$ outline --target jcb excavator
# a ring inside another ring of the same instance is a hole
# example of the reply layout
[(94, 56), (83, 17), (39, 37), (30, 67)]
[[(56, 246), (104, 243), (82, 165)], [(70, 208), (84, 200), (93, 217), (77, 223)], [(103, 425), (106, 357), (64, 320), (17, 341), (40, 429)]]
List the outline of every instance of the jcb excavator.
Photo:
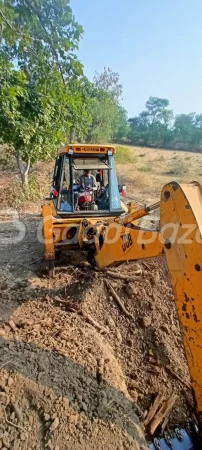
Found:
[[(173, 448), (174, 450), (202, 448), (201, 440), (202, 412), (202, 188), (198, 182), (181, 185), (173, 181), (162, 188), (161, 201), (149, 206), (140, 207), (136, 204), (129, 203), (127, 207), (120, 198), (120, 192), (125, 195), (125, 186), (118, 185), (114, 160), (115, 148), (111, 146), (83, 145), (75, 145), (66, 145), (58, 151), (50, 196), (42, 207), (44, 243), (45, 247), (45, 258), (50, 276), (54, 276), (54, 262), (59, 251), (63, 249), (82, 249), (87, 251), (88, 258), (100, 269), (120, 262), (149, 258), (165, 254), (168, 268), (171, 278), (183, 339), (196, 405), (196, 412), (198, 419), (198, 428), (194, 425), (186, 430), (177, 431), (174, 439), (167, 438), (155, 441), (149, 448), (158, 450)], [(160, 219), (159, 226), (155, 229), (139, 227), (139, 220), (148, 214), (160, 207)]]

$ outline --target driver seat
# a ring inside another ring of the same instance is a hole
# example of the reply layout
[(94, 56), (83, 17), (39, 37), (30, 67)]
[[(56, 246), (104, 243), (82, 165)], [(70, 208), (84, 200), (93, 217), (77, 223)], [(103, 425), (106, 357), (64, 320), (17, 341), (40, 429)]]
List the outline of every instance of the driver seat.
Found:
[(105, 189), (105, 190), (100, 197), (96, 199), (96, 203), (98, 207), (98, 210), (109, 210), (109, 199), (108, 184)]

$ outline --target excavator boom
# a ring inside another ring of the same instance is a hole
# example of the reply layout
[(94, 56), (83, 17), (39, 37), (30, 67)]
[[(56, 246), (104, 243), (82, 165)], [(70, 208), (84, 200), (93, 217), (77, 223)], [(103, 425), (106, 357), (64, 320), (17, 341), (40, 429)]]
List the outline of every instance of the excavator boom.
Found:
[(175, 302), (178, 313), (189, 370), (196, 401), (196, 408), (200, 424), (202, 424), (202, 292), (201, 288), (202, 284), (202, 238), (201, 234), (202, 228), (202, 189), (199, 183), (194, 183), (186, 185), (180, 185), (176, 183), (170, 183), (163, 188), (161, 199), (161, 229), (165, 240), (164, 247), (167, 263), (175, 296)]
[[(146, 230), (133, 225), (133, 221), (144, 214), (137, 210), (130, 212), (116, 221), (107, 228), (102, 246), (97, 245), (97, 253), (95, 257), (96, 264), (100, 269), (118, 262), (141, 259), (165, 254), (168, 268), (175, 295), (176, 306), (178, 313), (189, 370), (196, 401), (196, 408), (201, 425), (202, 423), (202, 293), (201, 289), (202, 283), (202, 189), (199, 183), (193, 183), (185, 185), (180, 185), (174, 181), (162, 189), (160, 208), (160, 231)], [(147, 207), (144, 212), (147, 214)]]

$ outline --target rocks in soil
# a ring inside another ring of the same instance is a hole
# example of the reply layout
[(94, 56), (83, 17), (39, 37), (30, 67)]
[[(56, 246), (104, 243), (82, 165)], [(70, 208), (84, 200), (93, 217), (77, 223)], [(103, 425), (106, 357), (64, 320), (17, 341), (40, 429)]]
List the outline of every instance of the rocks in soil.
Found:
[(50, 427), (50, 432), (56, 431), (55, 430), (58, 428), (59, 424), (59, 420), (57, 416), (53, 421)]
[(16, 330), (16, 326), (13, 320), (11, 318), (8, 322), (8, 324), (13, 331), (15, 331)]
[(0, 290), (3, 290), (1, 291), (6, 290), (8, 289), (8, 284), (6, 280), (2, 280), (0, 283)]
[(20, 434), (20, 440), (22, 441), (26, 441), (27, 437), (27, 434), (24, 432)]
[(150, 326), (151, 326), (152, 321), (151, 317), (147, 316), (144, 316), (139, 318), (139, 323), (142, 328), (146, 328)]
[(108, 316), (106, 321), (108, 326), (113, 329), (114, 327), (115, 329), (115, 323), (111, 316), (109, 316), (109, 318)]
[(118, 343), (121, 344), (122, 342), (122, 336), (119, 330), (117, 328), (116, 333), (116, 335)]
[(49, 421), (50, 419), (50, 415), (46, 413), (44, 413), (44, 418), (45, 422)]
[(9, 377), (7, 383), (9, 387), (11, 387), (14, 381), (12, 377)]
[(125, 290), (126, 294), (130, 297), (130, 295), (133, 299), (136, 296), (137, 292), (137, 291), (133, 283), (127, 283), (125, 286)]
[(3, 446), (7, 448), (8, 449), (9, 449), (11, 445), (11, 441), (8, 433), (6, 432), (4, 432), (4, 434), (2, 438), (2, 442)]
[(131, 390), (130, 391), (130, 395), (135, 403), (136, 401), (137, 403), (138, 397), (138, 393), (133, 389)]
[(165, 331), (164, 332), (169, 334), (170, 332), (170, 330), (168, 326), (169, 325), (163, 324), (160, 326), (161, 330)]

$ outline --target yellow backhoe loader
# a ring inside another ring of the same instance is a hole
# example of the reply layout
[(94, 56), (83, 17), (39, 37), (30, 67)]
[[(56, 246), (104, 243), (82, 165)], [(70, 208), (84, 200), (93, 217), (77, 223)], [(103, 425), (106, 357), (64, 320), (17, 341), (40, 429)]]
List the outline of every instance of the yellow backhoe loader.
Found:
[[(126, 207), (120, 196), (126, 193), (125, 186), (118, 185), (114, 160), (115, 148), (111, 146), (83, 145), (67, 145), (60, 149), (56, 160), (52, 186), (50, 196), (42, 207), (45, 254), (45, 258), (50, 276), (54, 276), (54, 262), (59, 251), (63, 249), (81, 249), (86, 250), (89, 260), (100, 269), (129, 260), (136, 260), (153, 257), (165, 254), (168, 268), (175, 295), (175, 300), (179, 318), (196, 404), (196, 412), (199, 423), (186, 430), (177, 431), (174, 439), (167, 438), (155, 441), (150, 447), (151, 449), (164, 450), (171, 448), (175, 450), (202, 448), (201, 440), (202, 410), (202, 229), (202, 189), (199, 183), (195, 182), (184, 185), (172, 182), (163, 187), (160, 201), (150, 206), (140, 207), (136, 204), (129, 203)], [(155, 229), (139, 227), (139, 219), (149, 214), (160, 207), (160, 219), (159, 226)]]

